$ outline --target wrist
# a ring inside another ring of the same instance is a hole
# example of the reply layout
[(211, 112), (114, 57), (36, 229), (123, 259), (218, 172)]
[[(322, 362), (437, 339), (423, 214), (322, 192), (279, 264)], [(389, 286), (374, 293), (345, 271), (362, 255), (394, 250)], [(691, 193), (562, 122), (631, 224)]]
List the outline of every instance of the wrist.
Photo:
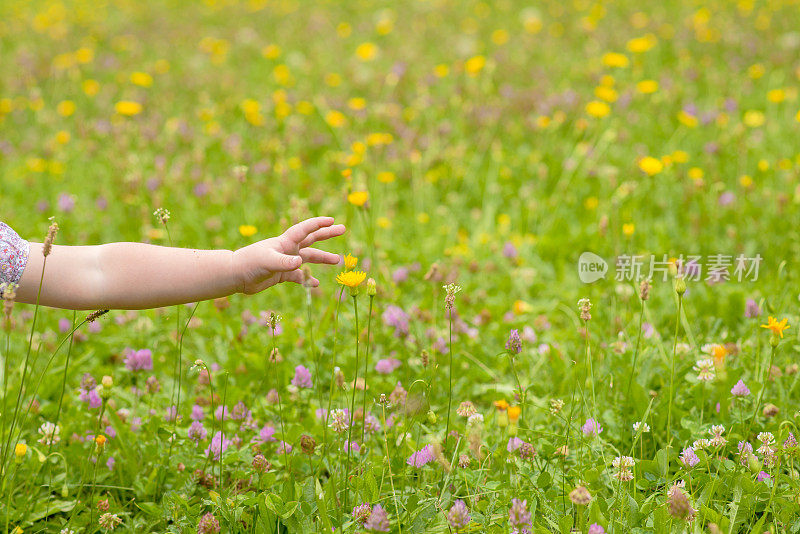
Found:
[(232, 289), (231, 293), (244, 293), (244, 280), (241, 274), (241, 270), (239, 266), (239, 256), (236, 251), (227, 251), (228, 255), (228, 275), (229, 285)]

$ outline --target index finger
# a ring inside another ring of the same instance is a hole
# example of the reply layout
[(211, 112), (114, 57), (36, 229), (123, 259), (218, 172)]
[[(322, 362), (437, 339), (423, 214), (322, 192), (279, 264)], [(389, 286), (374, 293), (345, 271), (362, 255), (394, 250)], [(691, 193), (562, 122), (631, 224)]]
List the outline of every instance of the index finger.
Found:
[(300, 244), (308, 235), (322, 228), (331, 226), (334, 221), (333, 217), (327, 217), (322, 216), (308, 219), (296, 224), (285, 231), (284, 235), (296, 244)]

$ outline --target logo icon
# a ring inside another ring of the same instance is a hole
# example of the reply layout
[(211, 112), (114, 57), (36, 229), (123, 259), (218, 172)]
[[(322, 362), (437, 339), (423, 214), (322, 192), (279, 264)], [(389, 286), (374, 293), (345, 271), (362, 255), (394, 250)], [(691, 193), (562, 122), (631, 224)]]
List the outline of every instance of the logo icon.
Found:
[(608, 270), (608, 264), (604, 259), (596, 254), (587, 251), (582, 253), (579, 258), (578, 265), (578, 274), (581, 281), (588, 284), (605, 277)]

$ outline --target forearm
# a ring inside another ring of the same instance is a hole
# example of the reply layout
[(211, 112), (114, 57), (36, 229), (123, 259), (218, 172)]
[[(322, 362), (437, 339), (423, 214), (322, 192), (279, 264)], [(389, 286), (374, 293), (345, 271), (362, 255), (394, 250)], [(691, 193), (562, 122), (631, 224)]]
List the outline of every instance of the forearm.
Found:
[[(40, 303), (46, 306), (83, 310), (107, 308), (114, 309), (144, 309), (216, 298), (241, 291), (241, 282), (235, 274), (232, 263), (233, 252), (226, 250), (201, 250), (165, 247), (138, 243), (111, 243), (97, 246), (54, 246), (45, 266)], [(41, 243), (32, 243), (27, 265), (20, 281), (18, 300), (29, 303), (36, 301), (44, 260)]]

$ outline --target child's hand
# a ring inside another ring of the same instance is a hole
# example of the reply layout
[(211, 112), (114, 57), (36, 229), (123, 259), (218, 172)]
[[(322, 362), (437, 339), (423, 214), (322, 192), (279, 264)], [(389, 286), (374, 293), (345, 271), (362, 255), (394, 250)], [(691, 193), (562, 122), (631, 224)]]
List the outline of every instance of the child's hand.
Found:
[(291, 227), (279, 236), (263, 240), (234, 251), (232, 258), (232, 266), (234, 275), (239, 282), (239, 291), (245, 294), (254, 294), (279, 283), (289, 281), (299, 283), (307, 283), (313, 287), (319, 286), (319, 282), (314, 276), (306, 281), (300, 268), (303, 263), (313, 263), (334, 265), (339, 263), (340, 259), (338, 255), (310, 247), (313, 243), (341, 235), (345, 232), (344, 224), (333, 225), (334, 219), (330, 217), (316, 217), (301, 222)]

